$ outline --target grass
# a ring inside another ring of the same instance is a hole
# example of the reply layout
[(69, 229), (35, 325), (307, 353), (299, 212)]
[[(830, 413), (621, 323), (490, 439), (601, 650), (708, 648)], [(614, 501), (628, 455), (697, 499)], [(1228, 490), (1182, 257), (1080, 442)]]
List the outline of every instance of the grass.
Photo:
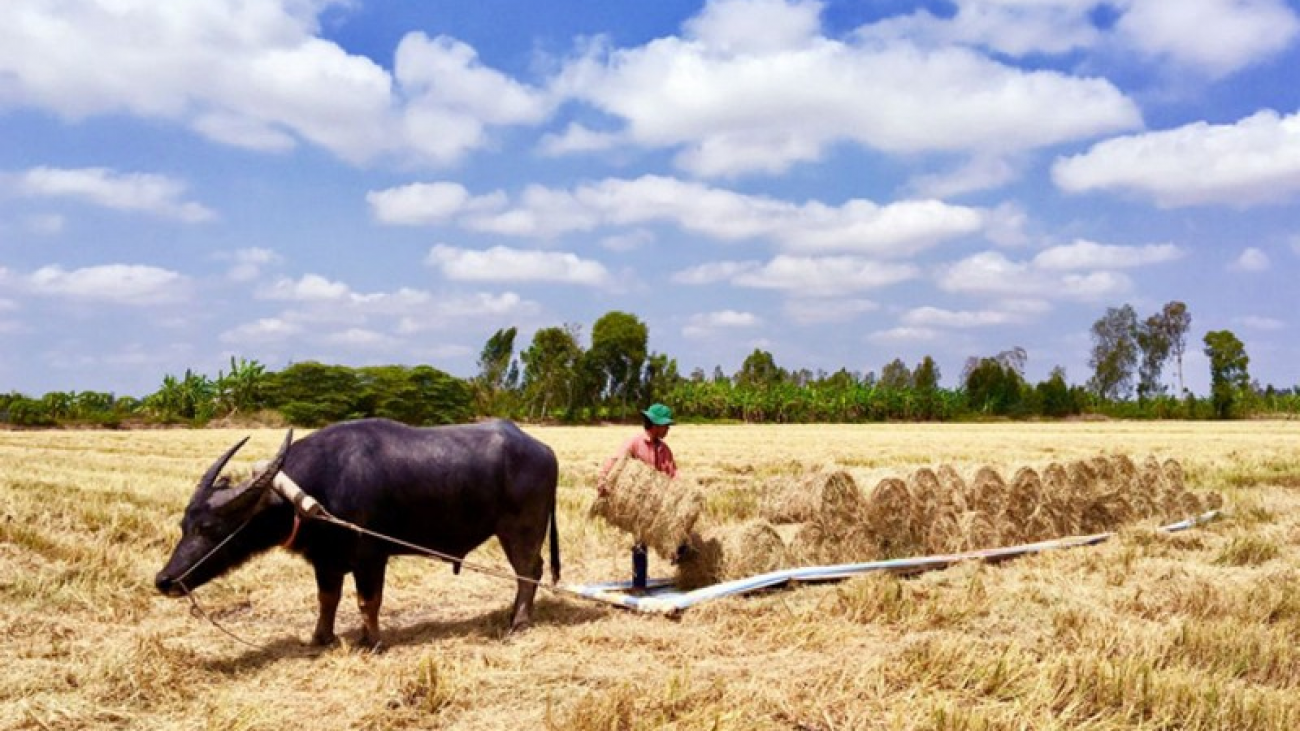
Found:
[[(382, 619), (388, 650), (375, 655), (355, 647), (360, 623), (350, 584), (339, 617), (342, 644), (320, 650), (306, 645), (317, 611), (310, 568), (287, 552), (273, 551), (199, 591), (204, 610), (253, 647), (243, 646), (191, 612), (188, 602), (157, 596), (151, 582), (177, 538), (179, 517), (200, 473), (244, 431), (0, 432), (0, 656), (0, 729), (386, 729), (539, 727), (567, 731), (615, 729), (877, 729), (893, 731), (990, 731), (1006, 729), (1291, 729), (1300, 721), (1300, 457), (1294, 421), (1214, 424), (1091, 422), (1074, 424), (806, 426), (680, 426), (670, 437), (681, 466), (708, 490), (707, 517), (724, 526), (754, 517), (763, 483), (823, 467), (848, 468), (860, 485), (947, 462), (967, 474), (986, 464), (1009, 476), (1019, 468), (1115, 452), (1180, 460), (1192, 489), (1221, 491), (1227, 504), (1225, 518), (1190, 532), (1164, 535), (1147, 524), (1123, 527), (1116, 539), (1094, 547), (1048, 552), (997, 565), (967, 564), (910, 578), (880, 575), (704, 604), (675, 620), (636, 615), (543, 592), (531, 631), (509, 636), (504, 631), (512, 587), (495, 579), (412, 558), (391, 565)], [(557, 451), (561, 461), (560, 522), (566, 582), (626, 577), (629, 539), (588, 515), (597, 466), (627, 436), (624, 428), (530, 428)], [(283, 432), (259, 429), (231, 469), (243, 469), (274, 451)], [(503, 554), (493, 542), (472, 557), (504, 568)], [(652, 558), (652, 575), (670, 574), (671, 566)]]

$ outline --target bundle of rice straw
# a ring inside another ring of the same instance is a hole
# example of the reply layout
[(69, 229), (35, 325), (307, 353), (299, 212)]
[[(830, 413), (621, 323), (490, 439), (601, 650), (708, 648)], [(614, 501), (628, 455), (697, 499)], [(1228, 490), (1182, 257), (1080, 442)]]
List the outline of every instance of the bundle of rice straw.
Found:
[(631, 534), (637, 542), (643, 543), (665, 558), (674, 558), (679, 546), (686, 542), (705, 506), (703, 493), (692, 479), (681, 477), (674, 479), (633, 458), (623, 458), (613, 466), (607, 478), (610, 489), (607, 495), (598, 497), (591, 507), (590, 514), (602, 518), (615, 527)]
[[(825, 509), (834, 509), (845, 501), (853, 499), (844, 489), (846, 480), (852, 481), (846, 472), (818, 470), (787, 480), (773, 479), (765, 486), (759, 505), (759, 514), (765, 519), (776, 524), (801, 523), (813, 520)], [(857, 492), (855, 484), (853, 492)]]
[(1002, 477), (996, 470), (988, 466), (981, 466), (977, 471), (964, 496), (967, 509), (981, 511), (989, 515), (997, 515), (1001, 513), (1005, 497), (1006, 487)]
[(957, 510), (962, 511), (966, 509), (965, 496), (968, 488), (963, 478), (952, 465), (944, 464), (937, 469), (937, 475), (943, 491), (949, 501)]
[(927, 507), (916, 505), (906, 483), (897, 478), (884, 478), (878, 482), (866, 501), (866, 509), (863, 515), (863, 524), (883, 557), (888, 558), (916, 555), (925, 550), (929, 528), (922, 519)]
[(691, 536), (690, 546), (693, 550), (680, 560), (677, 567), (676, 584), (681, 589), (691, 589), (731, 580), (753, 576), (789, 567), (790, 563), (789, 553), (780, 535), (770, 523), (762, 520), (753, 520), (741, 524), (716, 527)]

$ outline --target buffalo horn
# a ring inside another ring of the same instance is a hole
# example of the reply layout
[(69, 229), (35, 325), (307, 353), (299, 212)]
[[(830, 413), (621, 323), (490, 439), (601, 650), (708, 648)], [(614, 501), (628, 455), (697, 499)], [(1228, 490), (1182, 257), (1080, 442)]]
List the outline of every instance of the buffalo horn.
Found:
[(225, 453), (205, 472), (198, 485), (198, 489), (200, 492), (212, 489), (214, 482), (229, 461), (240, 448), (248, 441), (249, 437), (246, 436), (235, 444)]
[(249, 489), (263, 490), (271, 486), (276, 474), (280, 472), (293, 439), (293, 430), (290, 428), (277, 454), (265, 468), (259, 472)]

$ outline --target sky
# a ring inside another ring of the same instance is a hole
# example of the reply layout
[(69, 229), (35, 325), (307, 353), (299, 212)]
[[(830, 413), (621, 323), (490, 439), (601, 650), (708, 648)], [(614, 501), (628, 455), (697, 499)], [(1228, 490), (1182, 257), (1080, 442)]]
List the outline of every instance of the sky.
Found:
[(631, 312), (648, 326), (650, 351), (674, 357), (681, 372), (734, 373), (756, 348), (789, 370), (877, 372), (889, 361), (935, 358), (945, 387), (957, 387), (965, 361), (1023, 347), (1031, 383), (1062, 366), (1071, 384), (1088, 381), (1092, 325), (1110, 308), (1131, 305), (1143, 320), (1177, 299), (1192, 315), (1183, 370), (1188, 389), (1208, 390), (1204, 333), (1228, 328), (1244, 342), (1254, 379), (1283, 388), (1300, 384), (1300, 205), (1300, 3), (1296, 0), (870, 0), (557, 1), (455, 0), (3, 0), (0, 20), (0, 392), (103, 391), (143, 397), (188, 368), (214, 377), (237, 356), (277, 369), (306, 360), (347, 365), (427, 364), (467, 378), (494, 331), (517, 326), (517, 352), (542, 328), (577, 325), (586, 347), (592, 324), (608, 311)]

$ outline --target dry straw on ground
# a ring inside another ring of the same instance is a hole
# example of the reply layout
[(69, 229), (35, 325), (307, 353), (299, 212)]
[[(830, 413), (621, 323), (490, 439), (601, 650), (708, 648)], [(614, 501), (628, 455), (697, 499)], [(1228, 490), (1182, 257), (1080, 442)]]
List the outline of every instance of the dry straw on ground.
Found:
[(704, 508), (704, 497), (698, 485), (688, 477), (672, 478), (637, 459), (623, 458), (612, 467), (607, 477), (609, 492), (595, 500), (590, 509), (591, 514), (632, 535), (636, 541), (646, 545), (665, 558), (675, 557), (678, 547), (687, 541)]
[[(865, 500), (882, 475), (908, 476), (918, 465), (947, 465), (967, 483), (981, 465), (1009, 478), (1024, 464), (1037, 469), (1046, 491), (1070, 462), (1117, 450), (1179, 460), (1188, 491), (1221, 491), (1229, 503), (1223, 520), (1169, 536), (1150, 529), (1162, 519), (1144, 520), (1104, 544), (991, 565), (972, 563), (907, 579), (879, 576), (705, 603), (673, 622), (541, 591), (531, 630), (505, 635), (513, 582), (410, 557), (390, 562), (382, 615), (387, 649), (377, 655), (356, 648), (360, 619), (350, 581), (339, 614), (340, 646), (308, 647), (316, 610), (314, 578), (304, 561), (278, 548), (197, 591), (202, 606), (228, 630), (258, 647), (248, 648), (191, 613), (189, 602), (160, 596), (151, 583), (179, 534), (177, 525), (198, 476), (244, 432), (193, 430), (0, 432), (0, 728), (8, 729), (318, 731), (494, 730), (517, 727), (570, 731), (653, 728), (782, 731), (799, 728), (910, 731), (1013, 729), (1264, 731), (1300, 728), (1300, 454), (1300, 421), (1244, 422), (1095, 422), (957, 425), (685, 426), (675, 433), (684, 471), (709, 471), (738, 493), (764, 477), (834, 466), (852, 473)], [(625, 429), (528, 427), (556, 451), (561, 465), (558, 517), (566, 583), (590, 583), (627, 578), (627, 537), (589, 516), (592, 472)], [(756, 517), (754, 500), (710, 507), (697, 529), (732, 528)], [(284, 432), (255, 429), (235, 469), (274, 453)], [(509, 571), (495, 540), (470, 558)], [(964, 511), (961, 518), (988, 526), (993, 517)], [(784, 536), (805, 524), (776, 525)]]

